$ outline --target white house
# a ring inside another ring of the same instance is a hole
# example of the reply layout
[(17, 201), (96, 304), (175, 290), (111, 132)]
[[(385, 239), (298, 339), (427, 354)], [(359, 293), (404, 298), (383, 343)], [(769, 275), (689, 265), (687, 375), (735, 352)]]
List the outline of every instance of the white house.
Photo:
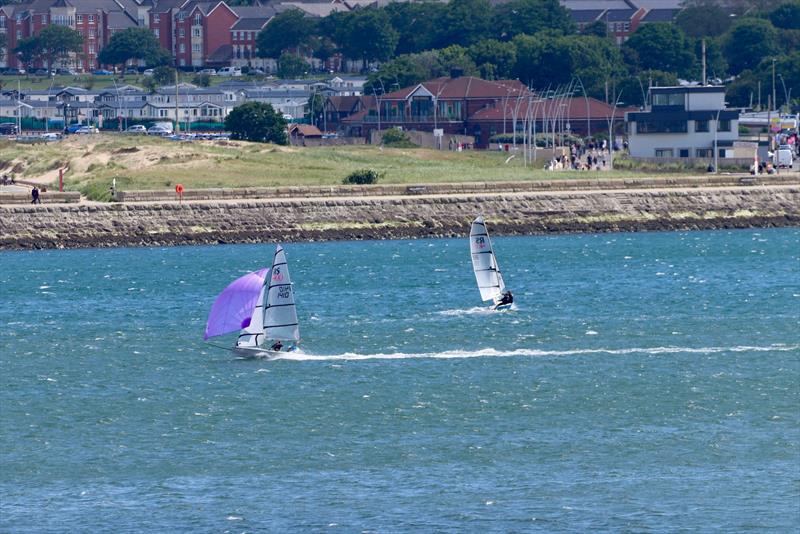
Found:
[(739, 110), (725, 109), (725, 88), (720, 86), (691, 86), (687, 87), (652, 87), (649, 92), (647, 111), (626, 113), (631, 157), (675, 159), (713, 158), (716, 145), (719, 158), (734, 158), (733, 144), (738, 140)]

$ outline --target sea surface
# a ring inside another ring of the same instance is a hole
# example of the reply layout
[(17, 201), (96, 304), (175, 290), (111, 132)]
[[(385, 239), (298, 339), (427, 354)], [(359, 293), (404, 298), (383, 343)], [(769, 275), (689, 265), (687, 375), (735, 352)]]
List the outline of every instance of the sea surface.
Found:
[[(498, 260), (517, 302), (509, 312), (490, 312), (480, 300), (471, 268), (467, 239), (285, 244), (301, 320), (302, 351), (280, 361), (244, 360), (202, 341), (206, 316), (215, 297), (233, 279), (270, 263), (275, 245), (18, 252), (0, 252), (0, 532), (160, 532), (797, 532), (800, 527), (800, 229), (773, 229), (764, 230), (494, 238)], [(214, 340), (222, 346), (232, 345), (235, 335)]]

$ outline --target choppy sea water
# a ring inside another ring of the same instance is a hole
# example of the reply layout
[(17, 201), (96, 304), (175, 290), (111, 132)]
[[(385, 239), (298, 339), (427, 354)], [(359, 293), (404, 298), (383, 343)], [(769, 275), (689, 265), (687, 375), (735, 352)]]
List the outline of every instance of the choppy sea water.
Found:
[(201, 341), (206, 315), (217, 293), (235, 278), (272, 260), (273, 245), (0, 253), (0, 532), (675, 532), (793, 532), (800, 526), (800, 230), (770, 230), (494, 238), (495, 250), (516, 303), (511, 312), (487, 313), (475, 287), (466, 239), (284, 245), (294, 281), (303, 338), (302, 352), (281, 361), (242, 360)]

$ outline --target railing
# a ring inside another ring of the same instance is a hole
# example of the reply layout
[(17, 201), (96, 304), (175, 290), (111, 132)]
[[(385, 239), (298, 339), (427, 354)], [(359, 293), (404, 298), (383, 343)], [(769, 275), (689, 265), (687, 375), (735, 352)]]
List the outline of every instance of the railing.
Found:
[[(462, 122), (461, 118), (452, 115), (448, 116), (441, 116), (437, 115), (435, 118), (433, 114), (419, 115), (408, 115), (404, 114), (398, 115), (385, 115), (381, 114), (380, 121), (389, 123), (394, 122), (419, 123), (427, 123), (440, 122), (444, 123), (449, 122)], [(364, 122), (373, 123), (378, 123), (378, 118), (376, 114), (369, 114), (364, 117)]]

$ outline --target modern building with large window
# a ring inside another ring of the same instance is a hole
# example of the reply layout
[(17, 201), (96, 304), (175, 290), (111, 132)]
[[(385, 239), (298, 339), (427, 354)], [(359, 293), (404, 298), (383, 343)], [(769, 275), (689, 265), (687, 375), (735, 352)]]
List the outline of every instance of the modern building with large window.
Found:
[(649, 92), (648, 106), (645, 111), (626, 113), (626, 120), (628, 128), (630, 153), (632, 157), (674, 159), (713, 158), (716, 146), (719, 158), (735, 158), (733, 147), (738, 138), (739, 110), (725, 109), (725, 88), (720, 86), (689, 86), (685, 87), (652, 87)]

